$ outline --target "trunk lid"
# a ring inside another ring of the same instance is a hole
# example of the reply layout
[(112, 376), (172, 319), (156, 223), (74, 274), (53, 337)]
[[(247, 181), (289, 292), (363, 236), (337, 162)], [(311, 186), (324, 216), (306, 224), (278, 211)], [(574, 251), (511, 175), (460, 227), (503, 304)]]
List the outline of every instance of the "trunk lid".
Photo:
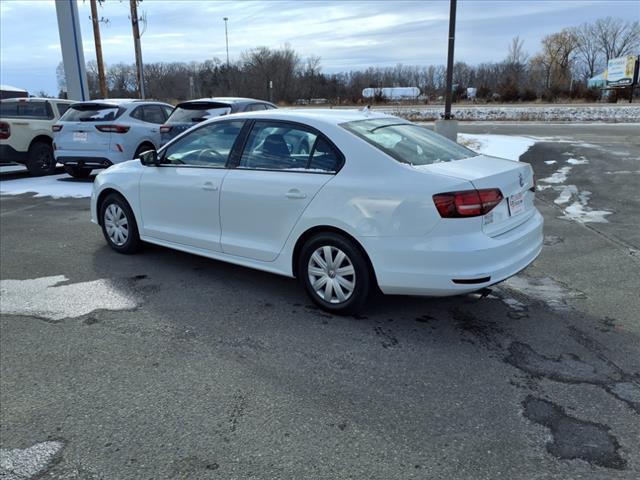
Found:
[(469, 181), (476, 189), (482, 189), (499, 188), (504, 198), (498, 205), (483, 217), (483, 231), (490, 236), (496, 236), (515, 228), (533, 215), (535, 211), (533, 202), (534, 192), (530, 190), (534, 186), (533, 171), (530, 164), (488, 156), (481, 155), (475, 157), (421, 166), (420, 170), (465, 180)]
[(99, 103), (84, 103), (72, 105), (65, 113), (58, 123), (62, 128), (55, 136), (56, 147), (61, 150), (72, 151), (109, 151), (112, 133), (99, 131), (96, 127), (102, 125), (111, 125), (117, 122), (118, 118), (124, 110), (113, 104)]

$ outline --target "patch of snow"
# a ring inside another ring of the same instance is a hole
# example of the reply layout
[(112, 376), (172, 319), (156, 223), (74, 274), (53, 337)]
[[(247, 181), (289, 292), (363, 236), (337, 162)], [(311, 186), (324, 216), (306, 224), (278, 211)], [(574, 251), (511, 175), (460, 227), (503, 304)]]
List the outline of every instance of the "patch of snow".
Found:
[(0, 181), (0, 194), (9, 195), (15, 195), (27, 193), (33, 193), (35, 197), (42, 197), (49, 196), (55, 198), (64, 198), (68, 197), (77, 198), (83, 198), (91, 196), (93, 185), (91, 181), (79, 180), (74, 179), (66, 174), (62, 174), (53, 176), (33, 177)]
[(0, 449), (0, 478), (8, 480), (21, 480), (34, 478), (45, 471), (51, 465), (62, 450), (64, 446), (60, 441), (48, 441), (47, 442), (39, 443), (25, 449)]
[(567, 203), (571, 200), (572, 196), (578, 194), (578, 188), (574, 185), (568, 185), (560, 187), (556, 187), (556, 189), (560, 188), (560, 194), (558, 198), (553, 202), (559, 205)]
[(588, 204), (591, 192), (587, 191), (583, 191), (578, 194), (578, 199), (564, 209), (564, 214), (562, 218), (576, 221), (580, 223), (608, 223), (605, 216), (612, 214), (612, 212), (601, 210), (594, 210), (589, 207)]
[(520, 136), (479, 134), (458, 134), (459, 143), (481, 154), (491, 156), (513, 160), (517, 160), (532, 146), (536, 143), (534, 139)]
[(531, 298), (544, 302), (554, 309), (565, 310), (569, 308), (565, 301), (574, 298), (583, 298), (584, 294), (575, 290), (574, 291), (549, 277), (529, 277), (522, 275), (517, 275), (508, 279), (502, 284), (504, 288), (517, 291)]
[(556, 164), (558, 162), (555, 160), (548, 160), (543, 162), (548, 165)]
[(608, 175), (625, 174), (640, 174), (640, 170), (632, 171), (626, 170), (622, 170), (620, 171), (605, 171), (604, 173)]
[(5, 166), (0, 166), (0, 174), (11, 173), (26, 172), (27, 170), (25, 166), (23, 165), (3, 165)]
[(570, 158), (566, 160), (566, 163), (568, 163), (572, 165), (581, 165), (588, 164), (589, 162), (586, 158), (582, 157), (580, 159)]
[(65, 318), (82, 316), (99, 309), (118, 310), (124, 310), (136, 308), (140, 303), (136, 297), (116, 287), (112, 281), (104, 279), (59, 285), (69, 280), (63, 275), (24, 280), (0, 280), (0, 310), (1, 314), (32, 316), (57, 321)]
[(572, 167), (570, 166), (562, 167), (550, 176), (539, 180), (541, 182), (553, 184), (558, 184), (563, 183), (566, 181), (568, 173), (571, 171)]
[[(464, 121), (536, 121), (547, 122), (551, 121), (568, 122), (624, 122), (635, 123), (640, 122), (640, 105), (604, 105), (598, 106), (576, 105), (547, 105), (509, 106), (476, 105), (474, 106), (453, 106), (452, 113), (457, 120)], [(442, 106), (408, 107), (388, 106), (390, 107), (376, 107), (375, 110), (416, 121), (433, 121), (441, 118)]]

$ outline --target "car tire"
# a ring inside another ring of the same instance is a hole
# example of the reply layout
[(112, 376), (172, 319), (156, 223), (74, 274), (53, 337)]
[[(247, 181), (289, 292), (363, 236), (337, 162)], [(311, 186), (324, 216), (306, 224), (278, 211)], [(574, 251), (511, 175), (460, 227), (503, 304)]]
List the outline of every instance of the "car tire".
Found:
[(310, 299), (321, 308), (331, 313), (341, 315), (354, 315), (360, 312), (368, 300), (371, 291), (372, 277), (369, 265), (364, 253), (353, 241), (341, 235), (330, 232), (316, 234), (306, 242), (300, 250), (297, 275)]
[(120, 253), (127, 254), (131, 254), (136, 252), (140, 249), (141, 243), (135, 217), (129, 205), (121, 195), (113, 193), (107, 196), (101, 204), (99, 212), (100, 216), (100, 221), (104, 237), (111, 248)]
[(29, 172), (33, 176), (40, 176), (54, 174), (56, 167), (56, 161), (53, 154), (53, 149), (51, 145), (45, 142), (38, 141), (33, 143), (29, 148), (26, 166)]
[(68, 165), (64, 165), (65, 171), (71, 176), (75, 178), (81, 179), (88, 178), (92, 171), (92, 169), (88, 168), (83, 168), (76, 166)]

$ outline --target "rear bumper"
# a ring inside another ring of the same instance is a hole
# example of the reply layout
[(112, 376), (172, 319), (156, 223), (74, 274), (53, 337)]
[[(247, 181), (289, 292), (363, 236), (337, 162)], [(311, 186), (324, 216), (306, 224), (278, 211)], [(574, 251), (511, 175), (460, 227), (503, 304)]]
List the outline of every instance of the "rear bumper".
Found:
[(380, 289), (387, 294), (439, 296), (448, 296), (469, 293), (502, 281), (514, 275), (529, 265), (541, 252), (543, 241), (543, 218), (537, 210), (527, 221), (510, 231), (496, 237), (490, 237), (482, 232), (466, 235), (462, 238), (454, 238), (444, 228), (441, 237), (435, 230), (427, 237), (412, 237), (408, 238), (390, 237), (363, 237), (359, 238), (371, 258)]
[(81, 168), (107, 168), (113, 164), (110, 159), (103, 157), (94, 157), (90, 158), (86, 157), (66, 157), (58, 156), (56, 161), (64, 165), (77, 166)]
[(17, 151), (11, 146), (7, 144), (0, 144), (0, 163), (19, 163), (23, 164), (27, 161), (28, 157), (28, 151), (22, 152)]

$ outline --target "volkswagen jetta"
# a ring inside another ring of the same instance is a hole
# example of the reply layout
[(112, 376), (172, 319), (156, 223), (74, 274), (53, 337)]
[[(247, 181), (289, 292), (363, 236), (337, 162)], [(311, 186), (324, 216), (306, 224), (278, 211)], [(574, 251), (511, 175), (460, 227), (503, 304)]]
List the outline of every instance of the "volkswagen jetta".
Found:
[[(160, 150), (143, 153), (140, 158), (110, 167), (95, 178), (91, 205), (92, 221), (100, 225), (108, 244), (119, 253), (134, 253), (143, 241), (299, 279), (313, 301), (328, 311), (345, 314), (359, 311), (376, 285), (385, 294), (445, 296), (471, 292), (504, 280), (528, 266), (541, 251), (543, 219), (535, 207), (533, 170), (528, 164), (478, 154), (420, 126), (398, 118), (377, 113), (340, 110), (273, 110), (238, 114), (207, 120), (177, 137)], [(310, 140), (310, 150), (302, 153), (286, 140), (303, 136)]]

